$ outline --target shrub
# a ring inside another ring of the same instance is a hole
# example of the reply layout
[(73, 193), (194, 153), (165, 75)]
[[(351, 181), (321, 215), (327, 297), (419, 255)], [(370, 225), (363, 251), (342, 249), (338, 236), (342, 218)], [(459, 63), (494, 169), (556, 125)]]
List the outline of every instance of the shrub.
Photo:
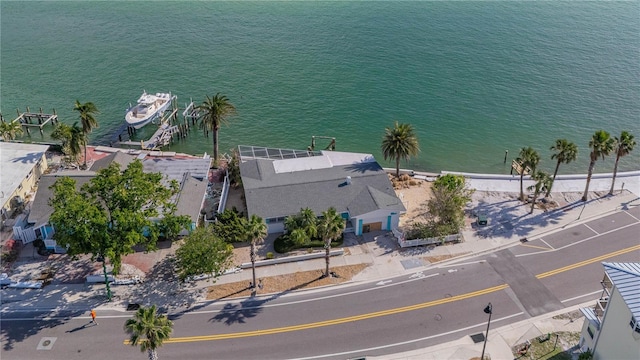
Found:
[(20, 244), (13, 239), (9, 239), (5, 244), (2, 250), (2, 263), (5, 264), (14, 262), (18, 257), (20, 250)]
[(267, 252), (266, 255), (266, 259), (273, 259), (274, 257), (274, 256), (273, 252)]
[[(276, 238), (274, 242), (274, 250), (278, 253), (282, 254), (296, 249), (309, 248), (311, 249), (316, 248), (324, 248), (324, 243), (322, 239), (314, 238), (310, 242), (301, 245), (297, 245), (290, 240), (287, 234), (283, 234)], [(344, 233), (339, 238), (331, 242), (331, 247), (338, 247), (342, 245), (344, 240)]]

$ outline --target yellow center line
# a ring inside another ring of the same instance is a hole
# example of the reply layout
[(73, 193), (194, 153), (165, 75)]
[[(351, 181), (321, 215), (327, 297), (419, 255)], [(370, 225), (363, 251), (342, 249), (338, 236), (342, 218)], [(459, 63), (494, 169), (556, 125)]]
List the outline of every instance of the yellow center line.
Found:
[(640, 250), (640, 245), (636, 245), (631, 247), (613, 252), (600, 256), (560, 268), (543, 273), (536, 276), (539, 279), (554, 275), (580, 267), (604, 260), (608, 258), (616, 256), (630, 252)]
[[(490, 293), (506, 289), (508, 285), (505, 284), (497, 286), (433, 301), (392, 309), (347, 317), (311, 323), (268, 329), (225, 334), (199, 336), (172, 338), (165, 340), (163, 344), (175, 343), (231, 339), (282, 333), (336, 325), (373, 318), (407, 312), (447, 303), (458, 301)], [(125, 345), (131, 344), (127, 339), (124, 342)]]
[[(396, 314), (422, 309), (443, 304), (471, 298), (503, 290), (510, 287), (506, 284), (496, 286), (450, 297), (398, 308), (341, 318), (305, 324), (296, 325), (267, 329), (242, 332), (224, 334), (171, 338), (164, 341), (164, 344), (207, 341), (230, 339), (276, 334), (289, 332), (323, 327), (336, 325)], [(637, 250), (640, 250), (640, 245), (636, 245), (631, 247), (613, 252), (554, 270), (540, 274), (536, 276), (539, 279), (547, 277), (616, 256)], [(130, 345), (130, 340), (125, 340), (124, 345)]]

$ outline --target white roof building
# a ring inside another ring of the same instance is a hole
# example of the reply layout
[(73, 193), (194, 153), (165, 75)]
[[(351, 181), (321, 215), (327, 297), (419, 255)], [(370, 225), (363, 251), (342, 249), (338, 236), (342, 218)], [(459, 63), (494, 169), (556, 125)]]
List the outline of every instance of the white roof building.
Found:
[(2, 207), (0, 211), (0, 220), (4, 221), (19, 206), (15, 206), (24, 202), (26, 197), (30, 195), (40, 176), (48, 167), (45, 154), (49, 147), (45, 145), (5, 142), (0, 141), (0, 204)]
[(595, 307), (581, 309), (585, 319), (580, 341), (580, 346), (583, 351), (591, 350), (594, 359), (640, 359), (640, 263), (612, 263), (604, 262), (605, 275), (601, 283), (603, 287), (603, 292)]

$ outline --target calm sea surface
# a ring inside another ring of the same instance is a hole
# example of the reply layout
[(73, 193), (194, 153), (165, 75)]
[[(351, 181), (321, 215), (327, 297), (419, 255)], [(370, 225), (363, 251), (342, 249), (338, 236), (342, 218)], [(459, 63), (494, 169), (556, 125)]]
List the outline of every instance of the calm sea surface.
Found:
[[(579, 145), (579, 160), (563, 168), (565, 173), (585, 173), (588, 166), (588, 140), (597, 129), (605, 129), (615, 136), (622, 130), (632, 131), (640, 143), (640, 1), (553, 1), (531, 2), (510, 1), (356, 2), (167, 2), (156, 1), (116, 2), (1, 1), (0, 6), (0, 109), (5, 118), (15, 118), (17, 109), (55, 108), (65, 123), (72, 124), (78, 117), (72, 110), (75, 99), (94, 102), (100, 110), (99, 127), (92, 135), (92, 142), (105, 142), (123, 121), (125, 108), (143, 92), (173, 92), (182, 106), (192, 98), (200, 104), (206, 94), (224, 93), (238, 109), (238, 115), (220, 133), (221, 153), (239, 144), (304, 149), (310, 145), (312, 135), (336, 137), (337, 150), (373, 153), (382, 162), (380, 144), (384, 129), (396, 120), (415, 125), (422, 153), (402, 166), (427, 171), (447, 170), (506, 173), (510, 170), (503, 162), (506, 149), (511, 160), (522, 146), (532, 146), (543, 155), (542, 168), (553, 170), (549, 148), (556, 138), (567, 138)], [(211, 153), (211, 139), (193, 131), (188, 138), (173, 145), (170, 150), (196, 154)], [(640, 169), (640, 147), (621, 161), (621, 170)], [(612, 171), (614, 158), (598, 163), (596, 172)], [(42, 139), (36, 130), (32, 140)]]

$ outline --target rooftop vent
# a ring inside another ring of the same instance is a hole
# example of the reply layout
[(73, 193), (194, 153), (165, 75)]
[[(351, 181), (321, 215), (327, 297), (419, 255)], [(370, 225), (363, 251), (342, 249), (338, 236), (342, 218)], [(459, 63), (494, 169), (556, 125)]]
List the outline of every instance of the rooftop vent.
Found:
[(349, 185), (350, 185), (352, 180), (351, 181), (351, 176), (347, 176), (346, 179), (346, 184)]

